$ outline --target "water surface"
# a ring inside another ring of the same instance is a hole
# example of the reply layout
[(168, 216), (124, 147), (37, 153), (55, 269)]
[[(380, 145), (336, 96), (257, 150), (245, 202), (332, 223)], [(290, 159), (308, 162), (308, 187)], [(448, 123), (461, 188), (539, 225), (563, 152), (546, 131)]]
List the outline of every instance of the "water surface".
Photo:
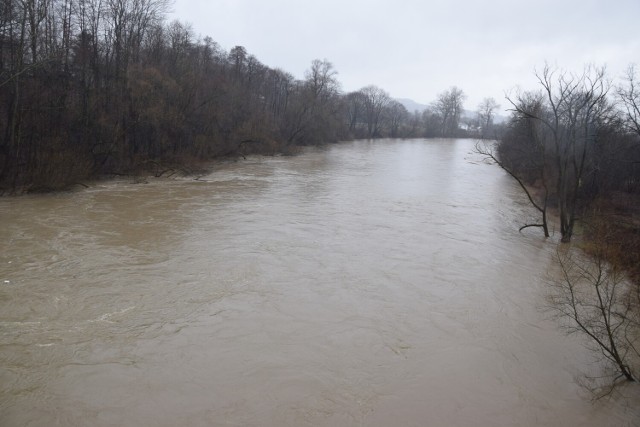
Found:
[(579, 339), (565, 337), (540, 309), (546, 299), (542, 276), (549, 267), (553, 245), (534, 230), (520, 235), (517, 230), (532, 212), (516, 186), (498, 167), (481, 162), (469, 140), (386, 140), (344, 143), (293, 157), (252, 158), (218, 165), (211, 174), (198, 180), (152, 180), (147, 184), (109, 181), (79, 192), (0, 199), (0, 426), (117, 426), (121, 425), (188, 426), (569, 426), (634, 425), (638, 420), (638, 394), (591, 403), (575, 379), (597, 368)]

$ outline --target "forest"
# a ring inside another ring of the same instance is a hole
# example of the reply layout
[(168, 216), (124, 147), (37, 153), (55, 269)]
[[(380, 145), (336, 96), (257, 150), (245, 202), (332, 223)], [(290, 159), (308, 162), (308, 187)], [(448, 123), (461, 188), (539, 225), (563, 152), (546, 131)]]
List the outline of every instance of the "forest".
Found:
[[(443, 92), (430, 110), (411, 113), (384, 90), (372, 84), (352, 93), (342, 93), (334, 66), (327, 60), (313, 60), (302, 81), (282, 69), (267, 67), (240, 45), (226, 51), (209, 37), (197, 37), (189, 24), (164, 19), (170, 3), (164, 0), (0, 0), (0, 8), (0, 174), (0, 194), (61, 190), (95, 177), (148, 173), (159, 175), (176, 170), (189, 171), (212, 159), (222, 157), (295, 152), (298, 147), (354, 138), (438, 136), (466, 136), (460, 125), (464, 92), (455, 87)], [(489, 101), (489, 117), (498, 105)]]

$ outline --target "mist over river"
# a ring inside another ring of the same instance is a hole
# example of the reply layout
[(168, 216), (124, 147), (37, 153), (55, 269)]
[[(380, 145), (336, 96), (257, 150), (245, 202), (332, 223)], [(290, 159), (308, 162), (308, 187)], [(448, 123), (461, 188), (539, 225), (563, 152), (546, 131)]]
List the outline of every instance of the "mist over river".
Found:
[(533, 211), (515, 184), (499, 167), (485, 163), (473, 152), (474, 140), (359, 140), (306, 151), (295, 157), (256, 157), (216, 165), (212, 173), (199, 179), (150, 179), (146, 185), (122, 181), (100, 182), (83, 191), (0, 199), (0, 426), (21, 426), (626, 426), (640, 423), (640, 394), (633, 386), (623, 390), (626, 396), (592, 402), (577, 380), (599, 368), (579, 337), (566, 337), (545, 311), (545, 274), (551, 267), (555, 239), (545, 240), (538, 230), (517, 231)]

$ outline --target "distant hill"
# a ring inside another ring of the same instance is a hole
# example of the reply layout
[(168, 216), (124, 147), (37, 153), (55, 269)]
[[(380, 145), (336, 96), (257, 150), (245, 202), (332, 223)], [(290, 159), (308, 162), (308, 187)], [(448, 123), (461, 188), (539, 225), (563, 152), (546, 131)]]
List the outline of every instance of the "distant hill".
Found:
[(398, 98), (394, 99), (401, 104), (406, 108), (408, 112), (412, 113), (416, 111), (423, 112), (427, 107), (428, 109), (428, 105), (418, 103), (410, 99)]

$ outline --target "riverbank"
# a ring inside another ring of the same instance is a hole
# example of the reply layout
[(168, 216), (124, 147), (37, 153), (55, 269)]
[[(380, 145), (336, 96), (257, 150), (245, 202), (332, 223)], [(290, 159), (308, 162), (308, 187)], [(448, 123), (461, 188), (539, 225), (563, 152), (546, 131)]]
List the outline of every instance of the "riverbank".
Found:
[(274, 156), (290, 156), (300, 153), (303, 147), (255, 141), (243, 141), (234, 149), (222, 154), (208, 157), (183, 156), (175, 156), (164, 159), (142, 158), (133, 158), (117, 167), (113, 166), (107, 171), (100, 171), (78, 161), (75, 168), (68, 168), (58, 167), (54, 164), (47, 168), (48, 175), (40, 174), (32, 177), (31, 181), (22, 183), (14, 182), (7, 182), (0, 186), (0, 197), (27, 194), (43, 194), (87, 188), (93, 183), (125, 178), (130, 179), (135, 183), (143, 183), (152, 178), (195, 177), (203, 176), (211, 172), (218, 164), (242, 160), (251, 155)]
[(604, 250), (607, 261), (627, 272), (629, 277), (640, 291), (640, 240), (640, 196), (628, 193), (615, 192), (594, 202), (590, 214), (585, 217), (584, 238), (583, 249), (588, 253), (594, 254), (598, 250)]

